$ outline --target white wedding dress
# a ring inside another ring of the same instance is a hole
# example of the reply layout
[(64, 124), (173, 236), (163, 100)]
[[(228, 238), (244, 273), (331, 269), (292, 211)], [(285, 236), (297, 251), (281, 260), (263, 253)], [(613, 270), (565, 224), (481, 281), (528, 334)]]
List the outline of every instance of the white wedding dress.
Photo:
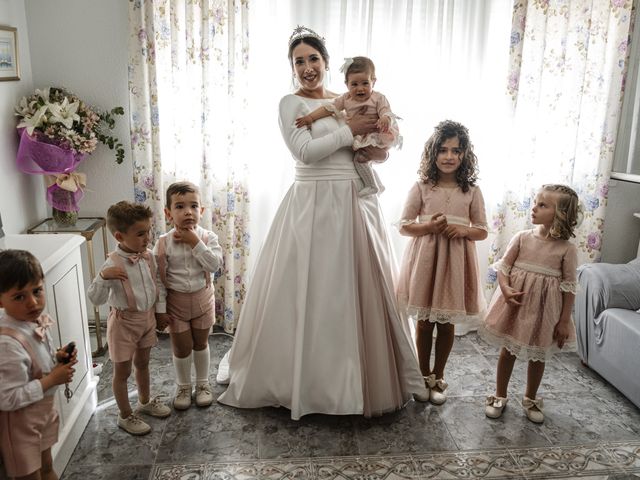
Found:
[(229, 358), (230, 384), (218, 401), (224, 404), (244, 408), (282, 406), (290, 409), (293, 420), (309, 413), (377, 415), (400, 408), (415, 394), (428, 397), (407, 328), (401, 320), (394, 296), (391, 250), (377, 196), (357, 197), (362, 184), (353, 165), (352, 136), (348, 126), (331, 116), (315, 122), (310, 130), (295, 127), (295, 119), (308, 113), (325, 101), (287, 95), (280, 102), (280, 129), (295, 160), (296, 179), (281, 203), (260, 253), (241, 313)]

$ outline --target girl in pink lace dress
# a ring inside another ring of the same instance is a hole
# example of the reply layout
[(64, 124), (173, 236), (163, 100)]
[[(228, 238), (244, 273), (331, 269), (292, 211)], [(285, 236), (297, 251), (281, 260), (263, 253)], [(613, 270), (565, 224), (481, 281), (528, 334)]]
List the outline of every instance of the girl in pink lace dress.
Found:
[(379, 131), (363, 135), (355, 135), (352, 146), (356, 152), (354, 156), (354, 166), (364, 185), (358, 192), (359, 196), (366, 196), (383, 192), (384, 187), (371, 165), (363, 155), (362, 149), (371, 146), (386, 149), (393, 147), (401, 147), (402, 141), (396, 120), (397, 116), (392, 112), (388, 101), (384, 95), (373, 90), (376, 81), (375, 66), (371, 59), (360, 56), (346, 59), (340, 70), (345, 73), (345, 83), (348, 89), (346, 93), (324, 104), (308, 114), (296, 119), (296, 127), (310, 127), (313, 122), (331, 115), (340, 115), (344, 110), (347, 121), (358, 113), (374, 114), (378, 116), (377, 127)]
[(536, 399), (537, 390), (541, 382), (546, 360), (562, 348), (569, 348), (575, 341), (575, 330), (571, 318), (571, 313), (577, 288), (576, 274), (577, 262), (576, 248), (568, 239), (573, 236), (579, 213), (579, 202), (576, 193), (569, 187), (562, 185), (544, 185), (537, 195), (531, 213), (531, 221), (536, 228), (517, 233), (512, 239), (503, 257), (494, 266), (498, 273), (499, 288), (495, 293), (486, 316), (484, 328), (480, 330), (481, 337), (489, 342), (502, 347), (497, 367), (497, 385), (495, 394), (487, 397), (485, 412), (489, 418), (499, 418), (507, 402), (507, 388), (516, 357), (528, 361), (527, 384), (522, 404), (528, 419), (536, 423), (543, 423), (543, 399)]
[[(454, 324), (464, 323), (477, 326), (486, 307), (479, 279), (475, 242), (487, 238), (487, 224), (483, 197), (479, 188), (475, 185), (477, 177), (477, 159), (472, 147), (467, 129), (461, 124), (447, 120), (438, 124), (425, 146), (419, 171), (420, 179), (409, 192), (400, 223), (400, 234), (413, 237), (405, 252), (396, 294), (401, 308), (406, 315), (417, 319), (416, 340), (420, 367), (430, 394), (430, 401), (438, 405), (446, 402), (444, 371), (454, 340)], [(434, 328), (437, 324), (437, 332), (434, 367), (430, 366)]]

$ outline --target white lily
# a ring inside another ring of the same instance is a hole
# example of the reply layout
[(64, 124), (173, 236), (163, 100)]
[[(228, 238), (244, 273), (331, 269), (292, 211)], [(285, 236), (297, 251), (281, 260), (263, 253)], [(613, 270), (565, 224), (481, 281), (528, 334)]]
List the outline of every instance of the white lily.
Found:
[(35, 90), (35, 94), (41, 97), (47, 104), (49, 101), (50, 91), (50, 87), (46, 87), (46, 88), (42, 90), (38, 89)]
[(48, 109), (48, 105), (44, 105), (31, 117), (26, 117), (18, 124), (17, 128), (21, 128), (26, 127), (28, 134), (32, 135), (34, 130), (44, 125), (47, 121), (46, 113)]
[(74, 121), (80, 121), (80, 116), (76, 113), (79, 107), (79, 101), (69, 103), (67, 98), (65, 97), (62, 104), (49, 104), (48, 107), (52, 114), (49, 120), (52, 123), (62, 123), (66, 128), (71, 129)]
[(16, 106), (14, 110), (15, 111), (15, 115), (18, 116), (24, 117), (28, 115), (31, 111), (31, 109), (26, 97), (23, 97), (20, 101)]

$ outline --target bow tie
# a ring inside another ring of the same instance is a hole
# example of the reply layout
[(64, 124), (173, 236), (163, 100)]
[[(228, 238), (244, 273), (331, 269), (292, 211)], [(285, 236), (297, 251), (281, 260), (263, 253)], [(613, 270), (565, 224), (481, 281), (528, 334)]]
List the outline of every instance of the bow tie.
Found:
[(146, 251), (141, 253), (135, 254), (127, 257), (130, 263), (134, 265), (135, 265), (141, 260), (139, 259), (143, 259), (147, 261), (149, 260), (149, 255)]
[(42, 314), (37, 321), (38, 326), (35, 328), (34, 333), (37, 338), (41, 341), (44, 339), (46, 331), (54, 323), (50, 317), (46, 314)]

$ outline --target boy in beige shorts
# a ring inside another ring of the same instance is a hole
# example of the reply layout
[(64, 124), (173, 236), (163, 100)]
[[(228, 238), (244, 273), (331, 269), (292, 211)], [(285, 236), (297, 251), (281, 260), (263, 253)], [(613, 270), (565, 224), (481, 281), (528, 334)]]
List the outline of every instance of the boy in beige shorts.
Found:
[(210, 355), (208, 336), (214, 321), (215, 303), (211, 275), (222, 265), (222, 251), (216, 234), (197, 225), (205, 208), (201, 206), (199, 188), (189, 182), (177, 182), (169, 186), (166, 193), (166, 204), (165, 213), (174, 228), (160, 237), (154, 248), (161, 280), (156, 316), (160, 330), (168, 324), (172, 345), (177, 387), (173, 403), (174, 409), (183, 410), (189, 408), (192, 400), (191, 365), (193, 360), (196, 380), (195, 398), (197, 407), (211, 406), (213, 397), (209, 379)]
[[(149, 248), (152, 211), (144, 205), (121, 201), (109, 208), (107, 215), (107, 226), (118, 243), (116, 251), (111, 253), (88, 289), (88, 297), (96, 306), (107, 302), (111, 308), (107, 323), (107, 335), (110, 357), (114, 367), (112, 385), (114, 396), (120, 412), (117, 425), (132, 435), (143, 435), (151, 431), (151, 427), (138, 416), (139, 412), (161, 418), (169, 416), (171, 412), (170, 408), (162, 403), (158, 397), (150, 398), (150, 382), (149, 363), (151, 346), (157, 345), (155, 310), (158, 288), (158, 274), (154, 257)], [(134, 412), (128, 398), (127, 380), (131, 373), (133, 363), (135, 370), (135, 378), (138, 389), (138, 403)]]
[[(51, 449), (58, 439), (59, 417), (54, 402), (58, 386), (71, 382), (77, 361), (77, 350), (68, 353), (73, 347), (69, 344), (60, 349), (55, 345), (51, 332), (57, 329), (52, 319), (45, 313), (46, 301), (43, 270), (37, 259), (28, 250), (0, 250), (0, 306), (4, 311), (0, 316), (0, 449), (6, 474), (11, 478), (49, 480), (58, 478), (54, 470)], [(0, 467), (0, 477), (5, 478)]]

